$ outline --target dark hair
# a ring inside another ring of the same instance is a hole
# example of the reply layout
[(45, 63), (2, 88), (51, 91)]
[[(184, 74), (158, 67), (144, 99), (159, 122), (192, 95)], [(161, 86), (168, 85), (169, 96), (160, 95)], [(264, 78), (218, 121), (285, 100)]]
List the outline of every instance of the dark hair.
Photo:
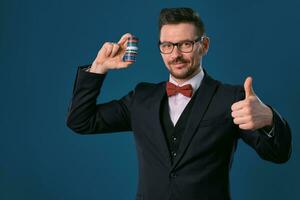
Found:
[(197, 33), (200, 37), (205, 31), (205, 29), (204, 24), (199, 16), (197, 12), (196, 12), (190, 8), (165, 8), (161, 10), (159, 18), (159, 34), (163, 25), (170, 24), (189, 23), (190, 23), (194, 24), (197, 30)]

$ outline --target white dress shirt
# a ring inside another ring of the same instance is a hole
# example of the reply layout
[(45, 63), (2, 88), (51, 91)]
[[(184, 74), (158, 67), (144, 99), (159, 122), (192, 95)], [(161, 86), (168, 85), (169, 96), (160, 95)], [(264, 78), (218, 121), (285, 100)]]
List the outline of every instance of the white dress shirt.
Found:
[[(185, 96), (180, 93), (176, 94), (169, 97), (168, 96), (169, 111), (170, 117), (173, 124), (175, 126), (179, 118), (186, 106), (189, 102), (191, 98)], [(181, 86), (189, 84), (191, 84), (191, 85), (193, 89), (193, 94), (191, 95), (195, 95), (194, 94), (198, 88), (199, 88), (204, 76), (204, 73), (202, 69), (201, 70), (201, 71), (193, 77), (187, 81), (180, 85), (170, 76), (169, 79), (169, 81), (177, 86)]]

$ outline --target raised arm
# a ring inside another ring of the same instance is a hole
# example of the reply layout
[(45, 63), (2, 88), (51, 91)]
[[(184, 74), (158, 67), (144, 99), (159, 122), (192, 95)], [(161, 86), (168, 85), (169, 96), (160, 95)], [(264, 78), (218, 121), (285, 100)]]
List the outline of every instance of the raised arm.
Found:
[(118, 43), (105, 42), (91, 66), (79, 67), (74, 86), (72, 99), (69, 107), (67, 119), (67, 126), (76, 132), (84, 134), (93, 133), (103, 133), (125, 131), (131, 131), (130, 114), (130, 107), (135, 92), (130, 92), (129, 94), (118, 100), (114, 100), (107, 103), (97, 105), (96, 102), (98, 95), (100, 94), (101, 88), (107, 72), (111, 69), (127, 68), (133, 62), (125, 62), (122, 60), (125, 52), (127, 38), (132, 36), (128, 33), (123, 35)]

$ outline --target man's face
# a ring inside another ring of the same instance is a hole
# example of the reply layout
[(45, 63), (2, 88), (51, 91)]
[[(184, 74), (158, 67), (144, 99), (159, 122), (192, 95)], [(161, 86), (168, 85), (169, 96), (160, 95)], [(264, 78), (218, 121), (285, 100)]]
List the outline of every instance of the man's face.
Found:
[[(202, 59), (203, 54), (205, 54), (208, 49), (208, 42), (209, 44), (208, 38), (206, 38), (202, 43), (198, 42), (194, 43), (193, 51), (189, 53), (184, 53), (177, 49), (179, 48), (175, 46), (171, 54), (165, 54), (161, 53), (164, 62), (170, 73), (176, 80), (181, 81), (185, 81), (192, 77), (200, 71), (199, 67)], [(176, 43), (184, 41), (194, 41), (199, 37), (196, 33), (196, 28), (194, 24), (188, 23), (181, 23), (177, 24), (171, 24), (163, 25), (160, 32), (160, 41), (161, 43), (165, 42), (169, 42)]]

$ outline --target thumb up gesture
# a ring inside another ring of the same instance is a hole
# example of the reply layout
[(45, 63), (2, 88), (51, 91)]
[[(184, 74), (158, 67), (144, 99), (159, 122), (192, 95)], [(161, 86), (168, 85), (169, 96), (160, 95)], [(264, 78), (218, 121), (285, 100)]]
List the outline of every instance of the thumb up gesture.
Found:
[(242, 100), (235, 103), (231, 106), (233, 121), (236, 125), (238, 125), (240, 129), (247, 130), (256, 130), (263, 127), (272, 125), (273, 114), (271, 109), (262, 102), (256, 95), (253, 89), (252, 84), (252, 79), (251, 77), (247, 77), (244, 83), (245, 97), (246, 98)]

